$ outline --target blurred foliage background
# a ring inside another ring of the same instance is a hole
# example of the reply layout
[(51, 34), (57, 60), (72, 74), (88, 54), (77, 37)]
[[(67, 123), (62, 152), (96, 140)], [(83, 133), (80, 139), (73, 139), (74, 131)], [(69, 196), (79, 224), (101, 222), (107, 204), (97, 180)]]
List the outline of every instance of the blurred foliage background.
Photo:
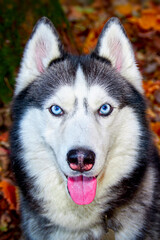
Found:
[(1, 61), (0, 68), (0, 102), (6, 103), (10, 101), (13, 93), (14, 84), (14, 80), (16, 75), (22, 54), (23, 49), (27, 39), (28, 39), (31, 32), (31, 29), (35, 23), (39, 18), (43, 16), (47, 16), (52, 20), (54, 24), (57, 28), (62, 26), (68, 30), (69, 24), (61, 5), (58, 0), (38, 1), (33, 1), (29, 0), (25, 1), (15, 0), (5, 0), (0, 2), (0, 57)]
[(17, 75), (24, 47), (28, 39), (37, 20), (43, 16), (47, 16), (54, 24), (58, 31), (66, 49), (70, 51), (74, 54), (88, 54), (95, 46), (99, 35), (105, 23), (110, 17), (115, 16), (119, 18), (124, 26), (132, 43), (139, 68), (143, 76), (143, 80), (144, 92), (146, 96), (148, 104), (148, 108), (147, 113), (151, 128), (153, 131), (155, 142), (160, 150), (160, 0), (40, 0), (34, 1), (28, 0), (24, 1), (16, 0), (0, 0), (0, 240), (16, 240), (20, 239), (21, 233), (19, 225), (19, 202), (18, 189), (15, 183), (13, 174), (11, 170), (9, 158), (9, 140), (8, 142), (9, 129), (12, 123), (10, 113), (10, 104), (13, 94), (16, 74)]
[[(117, 16), (121, 18), (122, 22), (130, 21), (131, 17), (140, 18), (143, 9), (151, 9), (159, 8), (160, 0), (149, 1), (147, 0), (138, 1), (134, 0), (129, 1), (127, 0), (119, 0), (121, 1), (113, 0), (70, 0), (49, 0), (33, 1), (29, 0), (25, 1), (15, 0), (0, 0), (0, 57), (1, 61), (0, 68), (0, 104), (10, 102), (13, 94), (14, 82), (18, 69), (22, 55), (22, 51), (34, 25), (39, 18), (43, 16), (46, 16), (52, 20), (55, 26), (59, 31), (66, 45), (68, 45), (70, 49), (81, 52), (80, 49), (82, 43), (79, 36), (75, 34), (78, 32), (85, 37), (89, 34), (89, 38), (85, 45), (94, 45), (97, 35), (90, 31), (91, 26), (96, 28), (99, 27), (101, 28), (106, 20), (111, 16)], [(129, 28), (129, 33), (131, 33), (131, 40), (134, 44), (137, 40), (137, 34)], [(152, 30), (154, 26), (149, 29), (146, 29), (148, 23), (148, 19), (146, 17), (146, 23), (142, 23), (140, 24), (143, 30)], [(158, 12), (154, 12), (150, 11), (148, 15), (160, 14)], [(84, 18), (88, 17), (89, 21)], [(143, 47), (140, 51), (144, 51)], [(149, 20), (153, 21), (153, 19), (149, 19)]]

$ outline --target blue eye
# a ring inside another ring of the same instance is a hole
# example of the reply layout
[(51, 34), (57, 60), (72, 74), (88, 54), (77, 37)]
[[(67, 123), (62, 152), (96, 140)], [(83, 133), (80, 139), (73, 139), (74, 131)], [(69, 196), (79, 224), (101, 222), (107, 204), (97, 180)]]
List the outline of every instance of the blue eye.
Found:
[(112, 112), (113, 108), (110, 106), (112, 105), (110, 105), (106, 103), (107, 104), (103, 104), (98, 111), (99, 115), (103, 116), (107, 116)]
[(64, 112), (61, 107), (58, 106), (58, 105), (54, 105), (49, 108), (50, 113), (56, 116), (60, 116), (64, 114)]

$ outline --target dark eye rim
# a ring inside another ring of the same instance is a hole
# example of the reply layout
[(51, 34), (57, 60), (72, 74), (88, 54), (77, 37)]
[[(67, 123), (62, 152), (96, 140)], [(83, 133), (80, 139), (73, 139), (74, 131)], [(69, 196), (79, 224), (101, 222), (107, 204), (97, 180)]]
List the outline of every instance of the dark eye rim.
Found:
[[(99, 109), (98, 110), (98, 115), (102, 117), (104, 117), (109, 116), (112, 112), (114, 108), (108, 103), (105, 103), (101, 105)], [(101, 109), (103, 105), (105, 105), (105, 104), (111, 106), (110, 107), (110, 111), (108, 113), (104, 114), (100, 113), (100, 109)]]
[[(54, 105), (51, 105), (48, 109), (51, 114), (56, 117), (60, 117), (64, 115), (65, 113), (63, 109), (58, 105), (56, 104), (52, 104)], [(63, 111), (61, 113), (57, 115), (53, 113), (51, 109), (53, 106), (57, 106)]]

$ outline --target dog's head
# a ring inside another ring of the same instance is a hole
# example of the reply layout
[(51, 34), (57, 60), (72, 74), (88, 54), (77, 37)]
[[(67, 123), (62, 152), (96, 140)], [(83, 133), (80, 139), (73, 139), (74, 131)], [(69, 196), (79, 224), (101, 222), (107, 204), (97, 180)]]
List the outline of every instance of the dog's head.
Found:
[(141, 96), (142, 91), (141, 80), (141, 76), (137, 68), (132, 48), (130, 43), (122, 26), (117, 18), (111, 18), (106, 24), (99, 38), (96, 48), (90, 55), (84, 56), (73, 56), (65, 52), (55, 29), (53, 25), (47, 18), (43, 17), (37, 23), (25, 48), (20, 70), (16, 81), (15, 98), (13, 110), (13, 115), (15, 122), (19, 120), (19, 139), (25, 161), (25, 165), (28, 175), (37, 179), (37, 186), (50, 191), (54, 187), (56, 192), (56, 185), (59, 189), (65, 183), (73, 200), (78, 204), (88, 204), (94, 200), (96, 192), (97, 181), (98, 181), (97, 196), (103, 196), (103, 189), (114, 185), (129, 174), (137, 165), (137, 157), (140, 141), (141, 129), (139, 124), (141, 116), (144, 111), (143, 100)]

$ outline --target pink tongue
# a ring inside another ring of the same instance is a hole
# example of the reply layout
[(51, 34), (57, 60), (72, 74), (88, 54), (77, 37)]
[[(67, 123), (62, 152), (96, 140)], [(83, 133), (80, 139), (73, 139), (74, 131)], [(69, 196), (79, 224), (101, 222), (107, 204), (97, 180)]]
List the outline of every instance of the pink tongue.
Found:
[(94, 199), (96, 194), (97, 180), (95, 177), (87, 177), (80, 175), (82, 176), (74, 177), (68, 177), (68, 188), (70, 195), (72, 199), (76, 204), (83, 205), (91, 203)]

